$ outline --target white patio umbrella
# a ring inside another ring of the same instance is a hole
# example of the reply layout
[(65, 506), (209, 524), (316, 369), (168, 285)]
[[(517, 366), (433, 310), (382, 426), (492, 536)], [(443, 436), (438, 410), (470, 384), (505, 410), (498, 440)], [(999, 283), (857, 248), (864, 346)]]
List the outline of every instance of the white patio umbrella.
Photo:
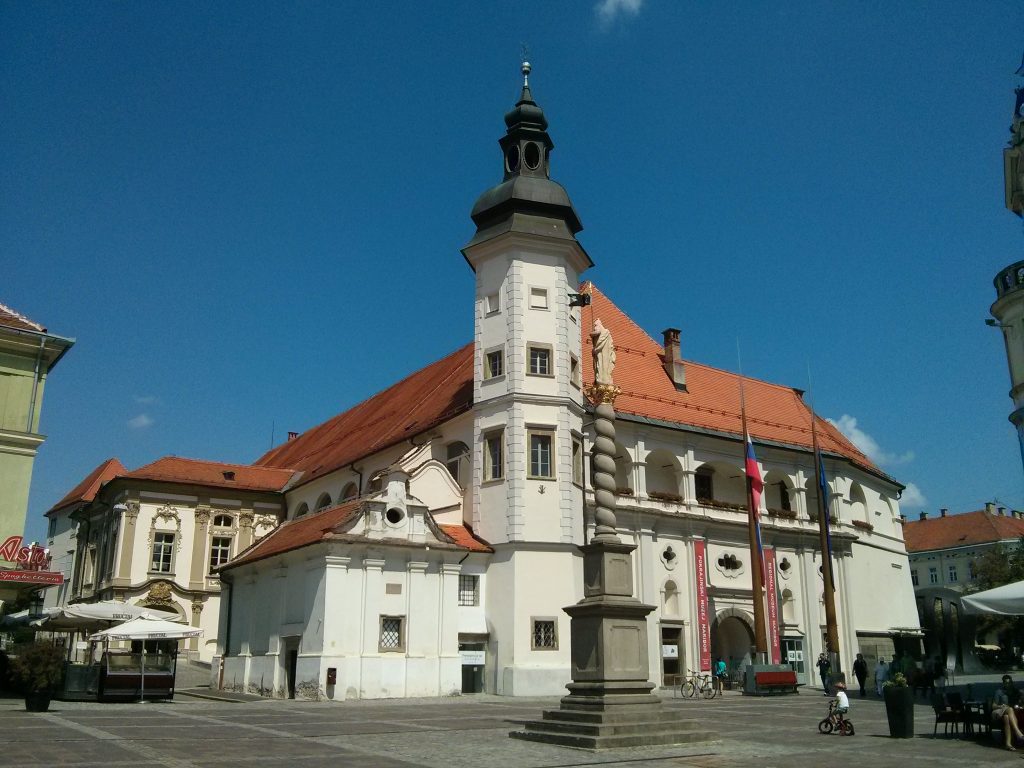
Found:
[(965, 614), (979, 614), (1024, 615), (1024, 581), (1020, 581), (981, 592), (964, 596), (961, 599)]
[(47, 609), (45, 617), (32, 621), (31, 625), (39, 629), (54, 631), (97, 630), (140, 617), (165, 620), (178, 620), (177, 614), (146, 607), (117, 601), (109, 600), (90, 603), (77, 603), (55, 608)]
[(166, 620), (139, 617), (89, 636), (90, 640), (97, 641), (122, 640), (143, 640), (142, 652), (140, 656), (140, 700), (144, 701), (145, 679), (145, 640), (170, 639), (175, 640), (202, 636), (204, 631), (200, 628), (192, 627)]

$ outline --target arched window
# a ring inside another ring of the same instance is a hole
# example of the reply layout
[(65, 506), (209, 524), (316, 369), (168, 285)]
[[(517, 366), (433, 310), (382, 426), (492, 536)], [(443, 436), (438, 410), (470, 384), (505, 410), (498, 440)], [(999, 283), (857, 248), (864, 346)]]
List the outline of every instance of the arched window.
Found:
[(673, 617), (679, 615), (679, 593), (677, 585), (674, 581), (670, 580), (665, 583), (663, 605), (663, 616)]
[(225, 514), (216, 514), (213, 518), (212, 526), (217, 527), (228, 528), (233, 527), (234, 519), (231, 515)]
[(461, 485), (462, 483), (462, 471), (463, 459), (467, 458), (469, 454), (469, 450), (467, 445), (459, 440), (446, 445), (446, 467), (454, 480)]
[(770, 470), (764, 478), (765, 488), (765, 506), (770, 511), (774, 510), (786, 512), (792, 512), (792, 501), (790, 490), (792, 483), (790, 479), (785, 473), (775, 470)]
[(633, 495), (632, 473), (631, 471), (632, 463), (628, 451), (622, 446), (616, 443), (616, 454), (614, 458), (615, 464), (615, 472), (616, 490), (619, 495), (629, 496)]
[(383, 470), (373, 476), (368, 485), (368, 491), (371, 493), (378, 493), (382, 490), (383, 484)]
[(294, 515), (294, 518), (298, 518), (303, 516), (309, 512), (308, 504), (304, 503), (299, 506)]
[(330, 506), (332, 502), (331, 498), (329, 494), (325, 492), (318, 499), (316, 504), (315, 511), (318, 511), (326, 508)]
[(345, 501), (358, 497), (358, 488), (355, 482), (349, 482), (343, 489), (341, 493), (340, 500)]
[(713, 467), (705, 465), (697, 469), (694, 476), (695, 484), (695, 495), (698, 501), (705, 502), (710, 501), (714, 499), (714, 476), (715, 472)]
[(849, 499), (851, 520), (857, 520), (870, 522), (868, 513), (865, 492), (858, 482), (851, 483)]
[(681, 473), (678, 460), (673, 454), (666, 450), (656, 450), (647, 455), (645, 463), (645, 473), (647, 489), (647, 495), (652, 498), (661, 498), (665, 500), (681, 501), (680, 490), (680, 479)]

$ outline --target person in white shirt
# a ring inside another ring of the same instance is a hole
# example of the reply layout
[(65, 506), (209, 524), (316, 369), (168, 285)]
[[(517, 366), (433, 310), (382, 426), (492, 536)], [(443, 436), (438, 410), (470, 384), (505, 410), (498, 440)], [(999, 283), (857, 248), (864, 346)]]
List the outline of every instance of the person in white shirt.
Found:
[[(845, 684), (841, 682), (837, 682), (834, 686), (836, 690), (836, 708), (835, 713), (840, 724), (844, 719), (845, 714), (849, 711), (850, 703), (845, 688)], [(844, 734), (844, 731), (840, 726), (839, 731), (840, 735)]]
[(888, 665), (882, 657), (880, 657), (876, 665), (875, 672), (875, 681), (876, 693), (880, 698), (883, 694), (883, 688), (884, 684), (888, 678), (888, 674), (889, 670)]

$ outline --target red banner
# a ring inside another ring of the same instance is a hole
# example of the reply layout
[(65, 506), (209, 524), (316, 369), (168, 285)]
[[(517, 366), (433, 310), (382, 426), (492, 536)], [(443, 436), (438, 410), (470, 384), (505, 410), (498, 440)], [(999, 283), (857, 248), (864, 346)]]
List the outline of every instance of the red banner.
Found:
[(699, 672), (711, 671), (710, 628), (707, 581), (707, 566), (706, 543), (702, 540), (696, 540), (694, 544), (695, 564), (695, 575), (697, 602), (697, 624), (699, 651)]
[(60, 572), (36, 571), (19, 569), (9, 570), (0, 570), (0, 582), (12, 583), (35, 584), (60, 585), (64, 582), (64, 575)]
[(776, 554), (774, 548), (765, 548), (764, 552), (765, 574), (765, 588), (767, 600), (767, 624), (769, 651), (769, 663), (779, 665), (781, 657), (781, 649), (779, 627), (776, 564)]

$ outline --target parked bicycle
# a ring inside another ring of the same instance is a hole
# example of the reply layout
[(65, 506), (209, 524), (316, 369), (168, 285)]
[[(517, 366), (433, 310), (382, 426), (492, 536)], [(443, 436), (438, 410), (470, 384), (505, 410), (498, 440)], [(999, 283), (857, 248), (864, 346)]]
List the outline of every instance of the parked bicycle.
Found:
[(842, 735), (852, 736), (856, 734), (853, 723), (837, 711), (836, 699), (829, 702), (829, 709), (828, 714), (825, 719), (821, 720), (818, 725), (819, 732), (823, 734), (829, 734), (836, 732)]
[(710, 673), (701, 673), (695, 670), (689, 670), (686, 678), (679, 681), (673, 688), (674, 697), (693, 698), (700, 696), (706, 699), (713, 699), (718, 693), (717, 682)]

